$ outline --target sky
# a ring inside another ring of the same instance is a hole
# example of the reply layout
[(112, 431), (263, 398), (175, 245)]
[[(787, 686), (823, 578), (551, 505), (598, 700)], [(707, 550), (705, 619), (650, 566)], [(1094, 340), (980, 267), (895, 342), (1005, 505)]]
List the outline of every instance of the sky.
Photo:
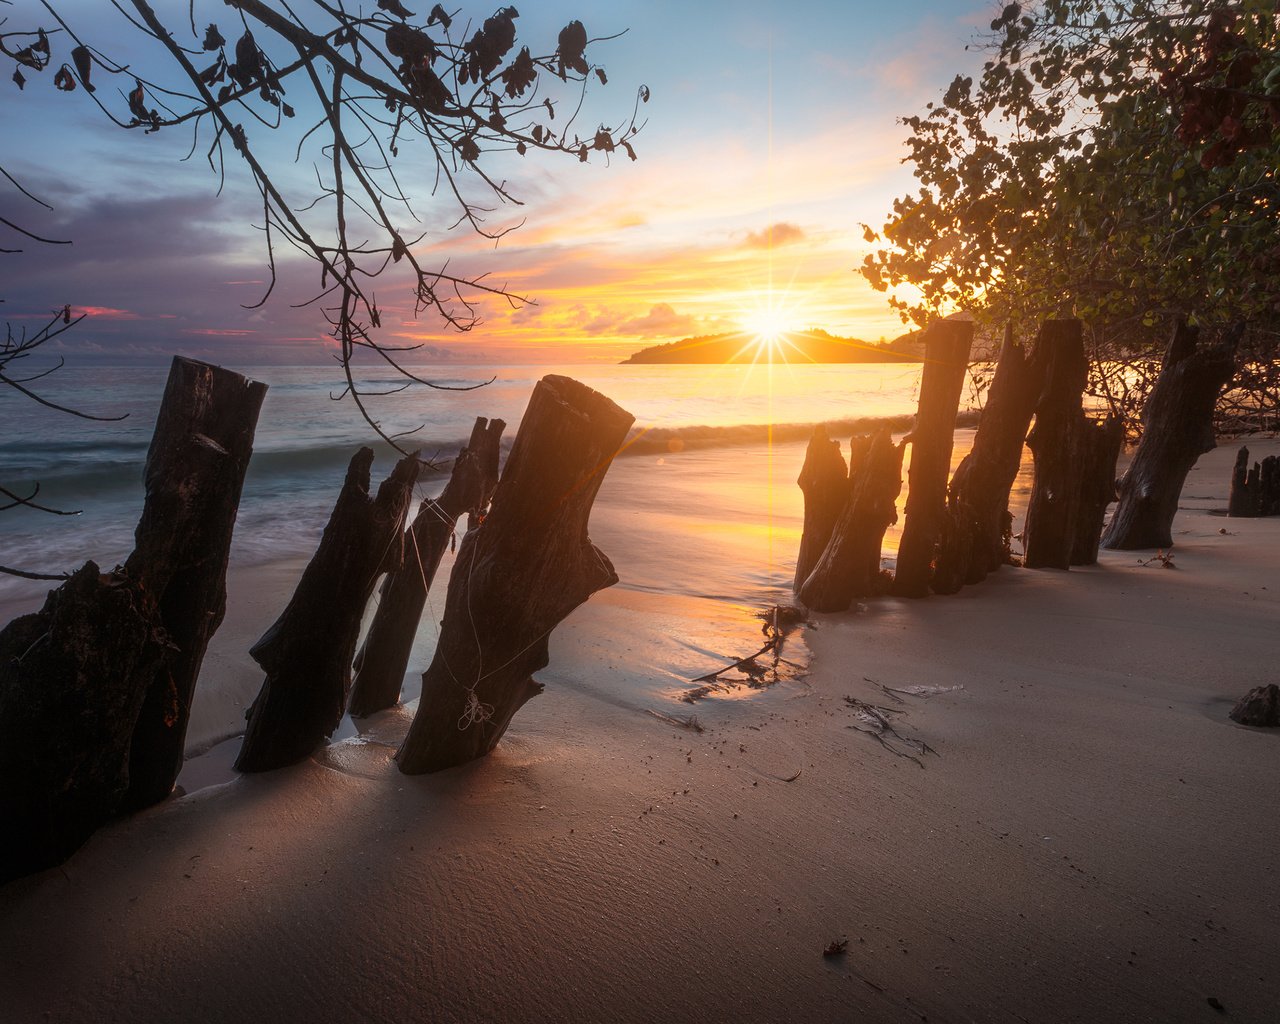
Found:
[[(639, 85), (650, 89), (634, 163), (618, 152), (607, 164), (596, 153), (587, 165), (555, 154), (499, 155), (491, 164), (522, 204), (494, 210), (489, 227), (517, 227), (494, 244), (462, 226), (449, 229), (458, 208), (437, 194), (421, 151), (406, 146), (396, 165), (419, 219), (421, 261), (502, 285), (528, 302), (482, 301), (479, 326), (463, 335), (426, 315), (416, 319), (404, 279), (376, 281), (386, 344), (423, 346), (409, 361), (574, 363), (618, 360), (644, 346), (768, 323), (796, 331), (813, 327), (874, 342), (906, 330), (884, 300), (855, 272), (867, 250), (861, 225), (882, 226), (896, 197), (913, 190), (898, 118), (919, 112), (958, 73), (971, 71), (981, 58), (967, 49), (1001, 5), (983, 0), (939, 0), (926, 4), (633, 0), (605, 3), (550, 0), (522, 7), (516, 29), (534, 51), (551, 52), (560, 26), (580, 18), (592, 37), (625, 33), (590, 46), (587, 57), (607, 70), (608, 84), (591, 88), (583, 122), (615, 125), (630, 113)], [(258, 200), (232, 154), (222, 188), (198, 144), (181, 128), (150, 135), (112, 127), (81, 91), (58, 93), (46, 71), (19, 92), (1, 58), (0, 164), (53, 209), (35, 206), (0, 179), (0, 216), (71, 245), (40, 245), (5, 235), (0, 247), (25, 251), (1, 255), (3, 315), (20, 331), (67, 304), (90, 316), (56, 343), (68, 354), (105, 360), (167, 359), (174, 352), (231, 364), (318, 363), (334, 352), (321, 311), (310, 300), (319, 284), (314, 266), (278, 252), (279, 282), (266, 304), (254, 309), (268, 275)], [(154, 70), (165, 59), (102, 0), (62, 0), (55, 5), (76, 34), (121, 60)], [(299, 195), (315, 191), (314, 154), (294, 161), (297, 137), (250, 128), (281, 177)], [(7, 29), (48, 20), (34, 0), (0, 4)], [(200, 1), (197, 25), (220, 19), (233, 39), (225, 4)], [(99, 95), (122, 110), (121, 78), (99, 80)], [(466, 4), (458, 18), (488, 16), (493, 7)], [(179, 33), (186, 40), (186, 4), (180, 4)]]

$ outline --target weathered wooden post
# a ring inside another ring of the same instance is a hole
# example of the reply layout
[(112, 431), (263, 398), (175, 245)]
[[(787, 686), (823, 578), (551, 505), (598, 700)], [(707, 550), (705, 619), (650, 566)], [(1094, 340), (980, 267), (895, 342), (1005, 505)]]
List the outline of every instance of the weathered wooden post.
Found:
[(1010, 491), (1019, 470), (1028, 429), (1043, 387), (1047, 363), (1045, 346), (1038, 342), (1029, 350), (1014, 340), (1012, 328), (1008, 325), (992, 382), (971, 449), (961, 462), (951, 480), (948, 497), (949, 526), (939, 550), (933, 586), (936, 592), (953, 592), (965, 584), (976, 584), (1010, 559), (1011, 516), (1008, 509)]
[(301, 761), (330, 736), (343, 716), (349, 689), (351, 665), (364, 609), (379, 575), (401, 565), (404, 526), (420, 464), (416, 454), (401, 458), (373, 498), (369, 493), (373, 450), (362, 447), (351, 461), (346, 478), (319, 545), (285, 610), (249, 652), (266, 673), (262, 688), (247, 714), (248, 727), (235, 768), (243, 772), (267, 771)]
[(793, 583), (793, 592), (798, 593), (827, 545), (836, 522), (849, 497), (848, 472), (838, 441), (829, 439), (824, 425), (816, 425), (807, 448), (804, 462), (797, 483), (804, 495), (804, 524)]
[(1080, 440), (1080, 495), (1070, 561), (1073, 566), (1091, 565), (1097, 562), (1100, 538), (1108, 505), (1116, 500), (1116, 467), (1124, 435), (1123, 424), (1119, 417), (1112, 415), (1103, 420), (1087, 419), (1083, 425)]
[(975, 328), (971, 321), (943, 320), (930, 324), (926, 336), (926, 352), (915, 425), (910, 436), (911, 452), (904, 525), (892, 590), (897, 596), (920, 597), (928, 595), (937, 547), (942, 534), (956, 418)]
[(1035, 410), (1035, 425), (1026, 439), (1035, 459), (1035, 474), (1024, 527), (1024, 565), (1031, 568), (1070, 568), (1081, 494), (1080, 477), (1081, 442), (1086, 424), (1081, 400), (1087, 380), (1088, 366), (1084, 350), (1082, 324), (1078, 319), (1048, 320), (1043, 324), (1037, 346), (1045, 346), (1047, 363), (1044, 388)]
[(870, 595), (878, 591), (883, 537), (888, 527), (897, 520), (896, 500), (901, 491), (904, 442), (894, 446), (889, 431), (884, 430), (874, 436), (854, 437), (851, 442), (850, 472), (847, 501), (832, 531), (826, 547), (798, 592), (799, 599), (807, 607), (818, 612), (835, 612), (847, 610), (856, 598)]
[(1232, 471), (1228, 505), (1228, 517), (1260, 517), (1280, 514), (1280, 456), (1269, 456), (1249, 467), (1249, 449), (1243, 445), (1239, 451)]
[(552, 630), (593, 593), (618, 581), (612, 565), (588, 537), (588, 519), (597, 491), (634, 418), (606, 397), (567, 376), (549, 375), (536, 384), (485, 520), (462, 539), (451, 574), (441, 632), (433, 659), (425, 674), (418, 712), (396, 757), (402, 771), (409, 774), (439, 771), (487, 754), (497, 744), (518, 708), (544, 688), (531, 675), (548, 664), (548, 641)]
[(0, 632), (0, 841), (0, 883), (62, 862), (114, 815), (128, 787), (130, 747), (147, 686), (168, 651), (159, 611), (146, 587), (122, 571), (105, 575), (90, 561), (61, 586), (50, 592), (41, 611), (15, 619)]
[(403, 564), (399, 570), (387, 573), (380, 591), (380, 600), (364, 642), (357, 654), (348, 710), (354, 717), (363, 717), (397, 704), (429, 588), (455, 529), (456, 520), (464, 513), (478, 513), (487, 507), (498, 479), (499, 442), (506, 423), (498, 418), (491, 422), (482, 417), (476, 419), (469, 442), (460, 452), (452, 468), (450, 477), (439, 498), (424, 500), (405, 537)]
[(128, 790), (119, 809), (135, 810), (158, 802), (169, 795), (183, 763), (185, 738), (195, 686), (208, 642), (223, 620), (226, 602), (226, 570), (245, 473), (250, 460), (257, 419), (268, 386), (219, 367), (175, 356), (145, 466), (146, 503), (134, 536), (136, 545), (125, 566), (130, 578), (141, 580), (157, 603), (171, 647), (161, 667), (149, 681), (131, 744)]
[(1236, 350), (1245, 330), (1242, 322), (1227, 328), (1219, 342), (1199, 345), (1199, 330), (1180, 320), (1176, 325), (1155, 383), (1143, 411), (1143, 434), (1132, 461), (1119, 486), (1119, 503), (1101, 540), (1102, 548), (1126, 550), (1172, 546), (1172, 523), (1185, 478), (1200, 455), (1216, 447), (1212, 423), (1215, 403), (1234, 375)]

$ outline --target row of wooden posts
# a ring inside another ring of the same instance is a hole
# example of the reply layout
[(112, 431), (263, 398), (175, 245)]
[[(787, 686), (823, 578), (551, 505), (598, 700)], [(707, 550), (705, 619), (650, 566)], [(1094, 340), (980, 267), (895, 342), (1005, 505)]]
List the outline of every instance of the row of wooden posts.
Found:
[[(551, 375), (537, 383), (499, 479), (498, 467), (502, 421), (479, 419), (440, 496), (422, 503), (410, 529), (405, 528), (422, 462), (414, 454), (401, 459), (374, 495), (369, 492), (373, 451), (363, 447), (353, 458), (323, 537), (285, 610), (249, 652), (266, 673), (235, 765), (242, 773), (268, 770), (302, 761), (331, 736), (347, 709), (359, 717), (396, 704), (428, 589), (461, 514), (471, 516), (452, 571), (437, 649), (423, 679), (421, 703), (395, 760), (404, 773), (436, 772), (491, 751), (520, 706), (543, 688), (531, 676), (547, 664), (550, 631), (594, 592), (618, 581), (610, 560), (588, 539), (586, 519), (605, 473), (634, 419), (606, 397), (567, 377)], [(166, 799), (180, 771), (191, 704), (204, 651), (224, 616), (231, 536), (265, 386), (219, 367), (177, 358), (172, 367), (145, 469), (146, 501), (129, 560), (107, 574), (91, 561), (49, 595), (41, 611), (15, 619), (0, 634), (0, 882), (62, 862), (106, 821)], [(384, 577), (381, 602), (359, 655), (355, 649), (366, 605), (380, 576)]]
[[(421, 463), (415, 455), (400, 460), (375, 494), (370, 494), (371, 449), (355, 454), (324, 535), (285, 610), (249, 652), (266, 672), (235, 767), (248, 773), (302, 761), (331, 736), (345, 711), (365, 715), (396, 704), (428, 588), (461, 515), (470, 517), (449, 581), (441, 630), (416, 715), (395, 760), (404, 773), (432, 772), (492, 751), (520, 706), (543, 689), (532, 674), (546, 665), (549, 633), (591, 594), (618, 581), (610, 560), (588, 540), (587, 518), (603, 477), (633, 423), (633, 416), (578, 381), (552, 374), (537, 383), (500, 476), (497, 456), (504, 423), (479, 419), (441, 495), (422, 504), (410, 529), (405, 528)], [(107, 820), (167, 798), (181, 768), (190, 708), (206, 646), (224, 616), (231, 537), (265, 386), (218, 367), (179, 358), (173, 364), (145, 468), (146, 501), (129, 560), (107, 574), (91, 561), (48, 596), (41, 611), (14, 620), (0, 632), (0, 882), (62, 861)], [(929, 329), (897, 572), (887, 581), (879, 566), (883, 534), (896, 517), (904, 450), (887, 432), (854, 440), (849, 464), (821, 430), (811, 440), (800, 481), (806, 496), (805, 528), (794, 585), (811, 609), (832, 612), (886, 588), (906, 596), (953, 592), (998, 568), (1010, 555), (1009, 493), (1026, 439), (1036, 459), (1036, 478), (1024, 533), (1024, 565), (1066, 567), (1095, 560), (1104, 509), (1112, 497), (1119, 427), (1084, 414), (1085, 358), (1078, 321), (1049, 321), (1029, 350), (1007, 335), (972, 449), (948, 484), (953, 431), (973, 334), (972, 324), (943, 320)], [(1236, 335), (1217, 345), (1198, 346), (1194, 329), (1178, 327), (1148, 405), (1143, 441), (1119, 488), (1119, 506), (1102, 541), (1115, 548), (1165, 547), (1182, 482), (1198, 455), (1212, 447), (1211, 407), (1232, 372)], [(380, 604), (361, 651), (355, 651), (364, 610), (379, 576), (385, 576)]]
[[(974, 324), (960, 320), (937, 321), (928, 330), (917, 417), (910, 435), (895, 446), (888, 431), (851, 439), (849, 464), (823, 427), (815, 428), (798, 482), (805, 495), (804, 529), (794, 579), (794, 593), (809, 610), (843, 612), (857, 599), (887, 592), (906, 597), (955, 593), (1011, 561), (1010, 494), (1026, 443), (1034, 457), (1034, 478), (1022, 536), (1024, 567), (1064, 569), (1096, 562), (1100, 544), (1117, 550), (1172, 547), (1172, 522), (1186, 476), (1200, 455), (1213, 448), (1212, 415), (1215, 402), (1232, 377), (1242, 325), (1210, 344), (1201, 344), (1196, 327), (1178, 323), (1144, 412), (1142, 440), (1123, 479), (1114, 476), (1124, 433), (1118, 417), (1091, 418), (1082, 406), (1088, 368), (1080, 320), (1046, 320), (1032, 346), (1023, 345), (1007, 330), (972, 447), (948, 482), (956, 417), (974, 334)], [(881, 571), (882, 537), (896, 519), (906, 444), (912, 445), (904, 525), (894, 574)], [(1239, 465), (1241, 504), (1264, 492), (1261, 469), (1250, 475)], [(1106, 508), (1118, 499), (1118, 507), (1103, 533)]]

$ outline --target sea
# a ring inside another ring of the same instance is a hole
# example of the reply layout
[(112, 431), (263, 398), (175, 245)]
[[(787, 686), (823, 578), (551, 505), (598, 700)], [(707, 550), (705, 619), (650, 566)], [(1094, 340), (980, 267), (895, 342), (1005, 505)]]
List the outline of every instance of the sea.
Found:
[[(479, 416), (506, 420), (503, 450), (508, 451), (535, 383), (549, 372), (571, 376), (608, 396), (637, 418), (633, 439), (611, 465), (592, 511), (590, 534), (615, 566), (621, 582), (593, 598), (595, 630), (567, 625), (553, 636), (550, 678), (567, 665), (593, 664), (593, 676), (619, 668), (610, 697), (665, 715), (695, 699), (736, 698), (774, 680), (793, 683), (808, 661), (799, 637), (771, 674), (729, 673), (707, 686), (694, 680), (751, 653), (761, 645), (761, 612), (790, 600), (804, 504), (796, 481), (814, 424), (825, 423), (847, 453), (849, 436), (887, 425), (899, 436), (909, 430), (919, 391), (921, 364), (611, 365), (597, 363), (565, 366), (415, 366), (417, 375), (455, 390), (408, 387), (391, 371), (365, 375), (358, 383), (382, 429), (446, 467), (419, 479), (420, 497), (438, 494), (449, 464)], [(11, 392), (0, 393), (0, 485), (72, 516), (12, 507), (4, 512), (0, 564), (39, 572), (65, 572), (93, 559), (106, 570), (127, 558), (143, 500), (143, 466), (168, 367), (68, 366), (47, 379), (46, 397), (96, 416), (127, 416), (116, 422), (90, 421), (43, 408)], [(390, 471), (395, 455), (376, 435), (344, 390), (340, 367), (332, 365), (234, 367), (268, 386), (232, 542), (230, 603), (238, 599), (234, 580), (258, 567), (291, 563), (300, 570), (317, 544), (353, 454), (362, 444), (375, 448), (374, 484)], [(409, 675), (421, 674), (433, 648), (451, 563), (447, 555), (431, 594)], [(38, 608), (51, 584), (0, 576), (0, 613), (7, 617)], [(885, 565), (892, 565), (898, 534), (896, 527), (886, 537)], [(966, 451), (973, 431), (959, 430), (955, 460)], [(290, 595), (278, 594), (280, 611)]]

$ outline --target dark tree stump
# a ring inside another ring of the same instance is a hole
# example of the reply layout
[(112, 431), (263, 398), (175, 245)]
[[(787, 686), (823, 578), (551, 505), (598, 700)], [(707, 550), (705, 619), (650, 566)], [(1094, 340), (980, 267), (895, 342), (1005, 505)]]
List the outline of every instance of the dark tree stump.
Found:
[(837, 520), (849, 496), (848, 471), (837, 441), (829, 439), (824, 425), (816, 425), (807, 448), (804, 462), (797, 482), (804, 495), (804, 524), (793, 583), (793, 592), (798, 593), (826, 547)]
[(896, 501), (902, 486), (902, 465), (905, 441), (895, 446), (887, 429), (873, 437), (856, 437), (852, 440), (848, 499), (832, 531), (828, 544), (798, 593), (799, 600), (807, 607), (818, 612), (837, 612), (847, 610), (855, 599), (878, 592), (880, 585), (880, 565), (884, 533), (897, 520)]
[(1270, 456), (1249, 466), (1249, 449), (1243, 446), (1239, 451), (1232, 471), (1228, 509), (1228, 515), (1232, 517), (1260, 517), (1280, 514), (1280, 456)]
[(1077, 319), (1047, 320), (1042, 327), (1037, 345), (1045, 349), (1046, 368), (1044, 388), (1035, 408), (1035, 424), (1027, 439), (1036, 466), (1024, 529), (1024, 565), (1030, 568), (1069, 568), (1075, 543), (1076, 525), (1081, 496), (1080, 471), (1085, 422), (1081, 401), (1088, 374), (1081, 323)]
[(1162, 363), (1162, 368), (1143, 411), (1143, 435), (1127, 472), (1120, 481), (1118, 505), (1100, 543), (1107, 549), (1169, 548), (1172, 544), (1171, 526), (1185, 479), (1200, 455), (1215, 448), (1212, 421), (1215, 403), (1234, 375), (1236, 351), (1244, 331), (1243, 322), (1230, 327), (1217, 343), (1198, 345), (1198, 330), (1181, 320), (1176, 326)]
[(343, 716), (350, 685), (350, 669), (364, 610), (379, 574), (398, 568), (402, 562), (404, 526), (420, 464), (415, 454), (400, 459), (373, 499), (369, 493), (373, 450), (362, 447), (351, 461), (344, 484), (317, 549), (284, 612), (249, 651), (267, 675), (261, 690), (247, 713), (248, 727), (235, 768), (242, 772), (266, 771), (296, 763), (309, 755), (331, 735)]
[(505, 421), (477, 418), (469, 441), (455, 460), (449, 480), (438, 498), (422, 502), (404, 541), (404, 563), (398, 571), (387, 573), (380, 591), (380, 600), (364, 642), (357, 655), (348, 711), (353, 717), (363, 717), (397, 704), (428, 591), (455, 530), (456, 520), (464, 513), (477, 514), (487, 507), (498, 479), (499, 444)]
[(618, 582), (612, 564), (588, 537), (588, 518), (598, 489), (634, 418), (606, 397), (567, 376), (549, 375), (536, 384), (485, 520), (462, 539), (451, 574), (441, 631), (433, 661), (424, 675), (420, 706), (397, 758), (401, 770), (411, 775), (445, 769), (487, 754), (497, 744), (518, 708), (544, 688), (531, 675), (548, 664), (549, 633), (572, 611), (598, 590)]
[(919, 597), (927, 596), (946, 514), (947, 484), (954, 441), (955, 424), (975, 326), (969, 321), (942, 320), (931, 324), (926, 335), (926, 352), (915, 425), (910, 436), (911, 452), (904, 525), (891, 592), (898, 596)]
[(69, 580), (49, 594), (41, 611), (15, 619), (0, 634), (0, 845), (0, 883), (62, 862), (113, 816), (129, 785), (129, 753), (135, 726), (149, 683), (166, 652), (159, 611), (147, 588), (121, 571), (106, 576), (90, 561)]
[(1080, 493), (1070, 564), (1076, 566), (1091, 565), (1097, 562), (1099, 545), (1107, 507), (1117, 496), (1116, 467), (1124, 436), (1123, 422), (1113, 414), (1104, 420), (1086, 420), (1080, 438)]
[(1012, 518), (1008, 506), (1010, 492), (1019, 469), (1028, 428), (1044, 384), (1047, 347), (1038, 344), (1029, 351), (1014, 340), (1011, 327), (1006, 327), (1003, 345), (971, 450), (963, 459), (952, 478), (948, 494), (948, 515), (935, 566), (933, 588), (936, 593), (954, 593), (964, 584), (976, 584), (1010, 560)]
[(226, 602), (225, 576), (238, 506), (266, 385), (213, 365), (174, 357), (145, 467), (146, 501), (135, 535), (136, 547), (125, 566), (130, 578), (141, 580), (158, 605), (172, 648), (149, 683), (133, 736), (129, 775), (130, 785), (120, 810), (135, 810), (161, 801), (170, 794), (183, 762), (185, 738), (197, 679), (208, 642), (223, 620)]
[(1229, 714), (1231, 719), (1243, 725), (1263, 727), (1280, 727), (1280, 688), (1275, 684), (1268, 685), (1256, 687), (1238, 701)]

